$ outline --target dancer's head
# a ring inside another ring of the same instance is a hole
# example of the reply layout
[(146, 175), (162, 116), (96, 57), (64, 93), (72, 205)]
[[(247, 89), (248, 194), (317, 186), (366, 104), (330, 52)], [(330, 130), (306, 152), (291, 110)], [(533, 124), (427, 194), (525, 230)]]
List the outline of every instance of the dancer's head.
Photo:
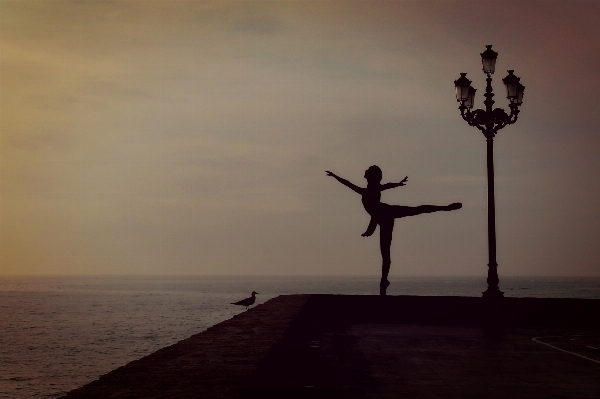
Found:
[(365, 175), (364, 176), (367, 180), (369, 182), (374, 182), (376, 183), (381, 181), (382, 179), (382, 173), (381, 169), (377, 166), (376, 165), (372, 165), (365, 171)]

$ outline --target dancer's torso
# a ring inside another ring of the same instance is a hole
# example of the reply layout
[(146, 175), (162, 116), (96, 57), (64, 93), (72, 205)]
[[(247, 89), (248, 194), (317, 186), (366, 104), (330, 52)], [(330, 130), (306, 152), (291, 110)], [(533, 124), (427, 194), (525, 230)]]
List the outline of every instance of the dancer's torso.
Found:
[(378, 215), (381, 204), (380, 200), (381, 198), (381, 190), (377, 187), (367, 187), (364, 191), (362, 195), (362, 202), (365, 209), (372, 217), (376, 217)]

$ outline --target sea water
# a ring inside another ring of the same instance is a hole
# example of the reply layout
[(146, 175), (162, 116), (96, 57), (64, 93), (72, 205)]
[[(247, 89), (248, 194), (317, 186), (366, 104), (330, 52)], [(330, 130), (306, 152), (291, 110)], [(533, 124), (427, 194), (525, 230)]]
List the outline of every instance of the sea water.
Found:
[[(308, 294), (312, 293), (373, 295), (378, 293), (378, 279), (374, 277), (241, 277), (220, 276), (146, 277), (141, 276), (95, 277), (0, 277), (0, 398), (14, 399), (29, 398), (56, 398), (75, 388), (81, 386), (118, 367), (204, 330), (245, 310), (230, 303), (248, 297), (253, 290), (258, 292), (257, 305), (281, 294)], [(555, 297), (600, 298), (600, 278), (501, 277), (500, 286), (507, 297)], [(486, 287), (485, 277), (392, 278), (389, 295), (428, 295), (479, 296)]]

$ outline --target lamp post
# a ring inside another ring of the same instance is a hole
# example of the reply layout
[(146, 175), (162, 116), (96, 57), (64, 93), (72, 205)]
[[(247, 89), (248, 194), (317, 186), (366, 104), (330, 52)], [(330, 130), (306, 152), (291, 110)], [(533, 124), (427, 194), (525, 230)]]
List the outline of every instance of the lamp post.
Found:
[(460, 104), (459, 108), (462, 118), (471, 126), (478, 128), (485, 136), (487, 143), (488, 208), (488, 241), (489, 257), (487, 282), (488, 288), (483, 294), (483, 298), (502, 298), (503, 294), (498, 287), (499, 280), (497, 270), (496, 249), (495, 209), (494, 186), (493, 141), (497, 132), (506, 126), (516, 122), (519, 112), (519, 107), (522, 103), (525, 88), (520, 82), (520, 78), (514, 75), (512, 70), (508, 70), (508, 75), (502, 80), (506, 87), (506, 95), (509, 100), (510, 115), (500, 108), (493, 109), (493, 103), (492, 80), (491, 76), (495, 70), (495, 65), (498, 53), (491, 49), (492, 45), (487, 45), (485, 50), (481, 55), (482, 59), (483, 71), (487, 76), (487, 82), (484, 101), (485, 109), (479, 109), (472, 111), (476, 91), (471, 85), (471, 81), (466, 78), (466, 73), (461, 73), (459, 78), (455, 82), (457, 100)]

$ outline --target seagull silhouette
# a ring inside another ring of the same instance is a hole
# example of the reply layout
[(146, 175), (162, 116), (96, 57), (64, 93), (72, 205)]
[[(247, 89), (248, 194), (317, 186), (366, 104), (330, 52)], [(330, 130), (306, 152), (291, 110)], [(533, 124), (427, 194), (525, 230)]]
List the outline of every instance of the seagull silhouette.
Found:
[(249, 309), (247, 308), (255, 303), (255, 295), (259, 293), (253, 291), (250, 297), (237, 302), (231, 304), (245, 306), (246, 308), (247, 311)]

